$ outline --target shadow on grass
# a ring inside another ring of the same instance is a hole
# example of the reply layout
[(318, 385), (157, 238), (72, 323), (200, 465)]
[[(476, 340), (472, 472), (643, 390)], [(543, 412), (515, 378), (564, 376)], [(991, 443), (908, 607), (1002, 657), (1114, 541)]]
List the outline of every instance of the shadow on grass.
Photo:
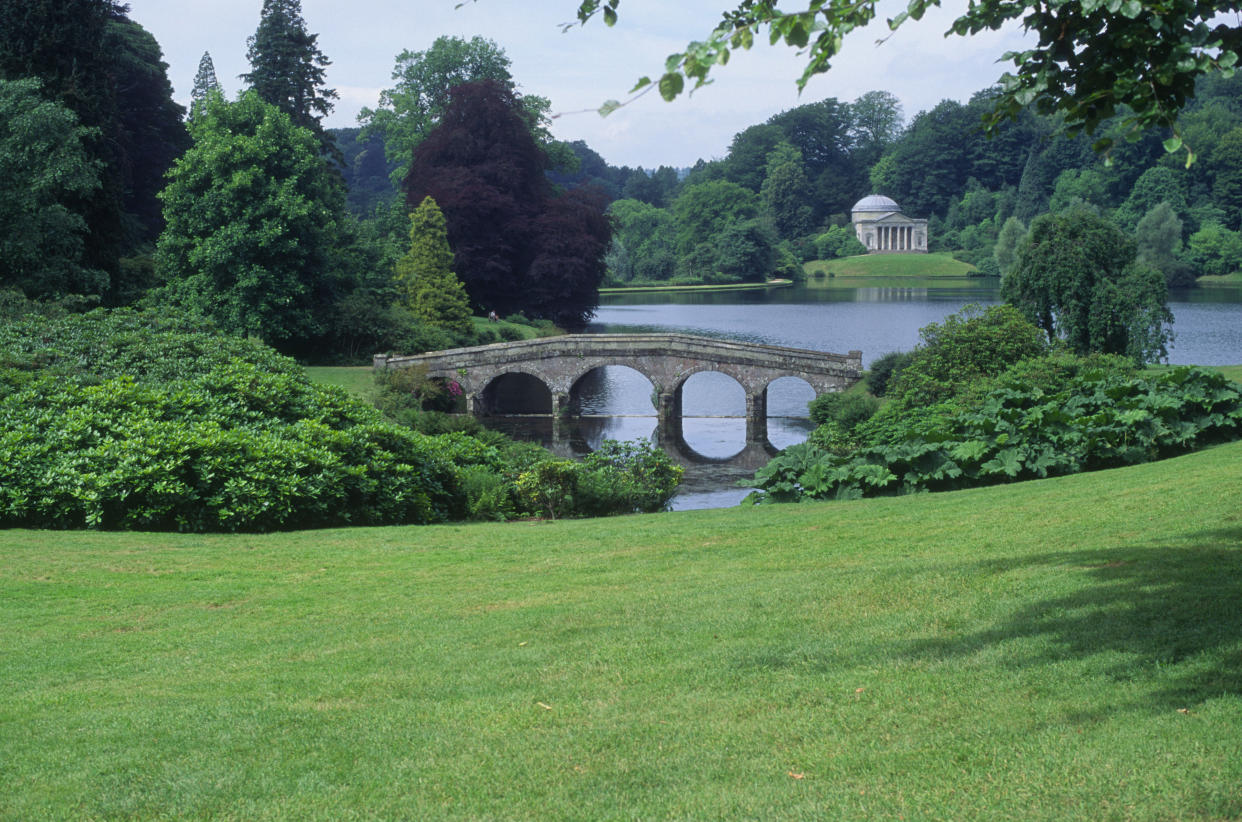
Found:
[(995, 628), (950, 638), (917, 641), (906, 646), (900, 655), (910, 658), (943, 658), (973, 654), (994, 646), (1013, 645), (1010, 666), (1042, 665), (1065, 660), (1099, 658), (1102, 673), (1118, 680), (1147, 679), (1154, 684), (1145, 707), (1155, 710), (1186, 707), (1227, 694), (1242, 694), (1242, 526), (1198, 533), (1185, 544), (1139, 546), (1053, 553), (1015, 560), (980, 564), (981, 573), (1005, 573), (1042, 567), (1050, 573), (1086, 573), (1091, 580), (1065, 596), (1042, 599), (1018, 610)]

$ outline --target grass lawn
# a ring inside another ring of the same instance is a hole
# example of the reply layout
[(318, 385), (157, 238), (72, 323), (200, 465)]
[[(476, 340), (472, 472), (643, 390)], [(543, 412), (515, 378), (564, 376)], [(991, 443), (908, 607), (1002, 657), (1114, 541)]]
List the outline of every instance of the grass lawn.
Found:
[(1233, 285), (1242, 284), (1242, 272), (1234, 272), (1230, 274), (1218, 276), (1202, 276), (1197, 279), (1196, 284), (1200, 286), (1221, 285)]
[(655, 285), (633, 286), (600, 288), (599, 293), (603, 295), (610, 294), (682, 292), (725, 292), (762, 290), (770, 288), (792, 286), (792, 280), (778, 279), (759, 283), (744, 283), (701, 285)]
[(1065, 478), (939, 495), (574, 521), (341, 530), (254, 536), (205, 536), (7, 531), (0, 539), (0, 819), (190, 818), (239, 819), (1230, 819), (1242, 812), (1242, 442), (1161, 463)]
[(812, 261), (805, 264), (804, 269), (809, 276), (814, 276), (818, 270), (838, 277), (965, 277), (975, 270), (974, 266), (954, 259), (949, 252), (928, 254), (886, 254), (864, 255), (827, 260)]
[(306, 374), (311, 381), (316, 383), (339, 386), (363, 399), (370, 400), (375, 396), (374, 368), (368, 364), (365, 366), (305, 366)]

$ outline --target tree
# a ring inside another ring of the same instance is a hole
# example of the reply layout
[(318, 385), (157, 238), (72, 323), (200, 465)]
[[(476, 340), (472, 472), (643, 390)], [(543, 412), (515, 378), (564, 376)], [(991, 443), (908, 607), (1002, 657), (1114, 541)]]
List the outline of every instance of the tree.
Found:
[(1144, 216), (1161, 203), (1167, 203), (1176, 214), (1186, 214), (1187, 204), (1182, 173), (1163, 166), (1154, 166), (1146, 170), (1139, 176), (1127, 198), (1112, 217), (1122, 229), (1133, 230)]
[(1016, 259), (1017, 251), (1027, 232), (1026, 226), (1016, 216), (1010, 216), (1003, 223), (997, 237), (993, 253), (999, 270), (1002, 276), (1006, 275), (1011, 269)]
[(679, 255), (688, 255), (698, 245), (711, 242), (731, 224), (748, 220), (758, 216), (760, 200), (756, 194), (736, 184), (722, 180), (685, 186), (671, 207), (674, 221), (675, 241)]
[(1232, 130), (1220, 139), (1210, 158), (1212, 167), (1216, 170), (1213, 186), (1213, 193), (1216, 204), (1225, 210), (1229, 226), (1235, 230), (1242, 229), (1242, 126)]
[[(173, 90), (159, 44), (141, 25), (124, 18), (109, 20), (102, 47), (111, 57), (111, 70), (117, 92), (117, 112), (120, 141), (119, 149), (128, 249), (140, 248), (145, 252), (163, 229), (162, 209), (157, 196), (165, 183), (165, 176), (172, 164), (190, 146), (190, 138), (183, 121), (185, 109), (173, 100)], [(140, 296), (142, 288), (133, 288), (134, 292), (122, 297), (116, 292), (137, 285), (113, 282), (113, 302), (130, 302)]]
[(395, 276), (406, 307), (427, 324), (457, 331), (468, 331), (471, 327), (471, 316), (468, 297), (463, 286), (452, 270), (453, 256), (448, 243), (447, 228), (443, 214), (432, 198), (428, 197), (410, 214), (409, 249), (397, 263)]
[(218, 80), (210, 53), (205, 51), (200, 59), (199, 65), (193, 83), (191, 94), (191, 114), (210, 94), (217, 93), (223, 94), (222, 88)]
[[(516, 88), (509, 70), (511, 62), (503, 50), (493, 41), (477, 36), (468, 41), (458, 37), (440, 36), (427, 51), (413, 52), (406, 50), (397, 55), (392, 77), (397, 85), (381, 92), (377, 109), (362, 108), (358, 120), (363, 127), (362, 140), (375, 133), (383, 136), (388, 158), (397, 164), (393, 174), (393, 182), (398, 185), (409, 172), (413, 151), (440, 121), (449, 102), (453, 87), (466, 83), (495, 81), (514, 93)], [(521, 98), (523, 115), (537, 142), (546, 146), (553, 140), (547, 129), (550, 100), (533, 95), (525, 95)]]
[(1242, 234), (1228, 229), (1217, 223), (1207, 223), (1189, 238), (1189, 257), (1199, 276), (1225, 276), (1242, 270)]
[(1078, 355), (1094, 352), (1124, 354), (1142, 362), (1167, 358), (1167, 343), (1171, 338), (1172, 315), (1167, 306), (1167, 287), (1161, 273), (1136, 261), (1135, 243), (1117, 227), (1088, 209), (1081, 208), (1042, 216), (1033, 222), (1027, 238), (1019, 250), (1013, 270), (1002, 281), (1003, 296), (1046, 332), (1050, 340), (1059, 339)]
[(579, 328), (598, 305), (598, 285), (604, 274), (604, 257), (611, 239), (603, 202), (580, 189), (557, 196), (544, 173), (548, 160), (534, 139), (520, 98), (500, 82), (488, 81), (455, 86), (439, 123), (415, 149), (404, 187), (409, 204), (431, 195), (444, 212), (458, 272), (476, 311), (524, 312)]
[(317, 35), (309, 32), (301, 12), (301, 0), (264, 0), (259, 23), (254, 35), (247, 39), (247, 57), (252, 71), (240, 76), (258, 95), (261, 100), (275, 106), (291, 117), (294, 124), (311, 130), (320, 142), (324, 153), (334, 156), (333, 142), (321, 125), (321, 119), (333, 110), (337, 92), (325, 87), (325, 71), (330, 62), (317, 45)]
[(310, 131), (295, 125), (289, 115), (262, 101), (253, 89), (232, 104), (213, 94), (189, 125), (194, 144), (173, 166), (168, 187), (161, 194), (167, 226), (157, 245), (156, 268), (168, 282), (162, 297), (212, 317), (225, 332), (258, 336), (287, 351), (324, 332), (333, 305), (343, 289), (337, 267), (348, 232), (343, 228), (344, 194), (334, 175), (319, 156), (320, 143)]
[(781, 143), (769, 155), (766, 173), (760, 192), (763, 203), (770, 215), (779, 237), (791, 239), (803, 236), (810, 232), (812, 224), (812, 209), (810, 205), (810, 186), (803, 168), (801, 153), (789, 143)]
[(903, 111), (900, 101), (892, 94), (886, 91), (870, 91), (856, 99), (849, 107), (851, 124), (850, 135), (854, 153), (858, 155), (862, 166), (871, 167), (900, 134), (903, 126)]
[(44, 98), (37, 78), (10, 81), (0, 79), (0, 261), (0, 286), (19, 289), (29, 298), (54, 298), (72, 294), (99, 294), (107, 285), (107, 274), (84, 264), (84, 238), (87, 226), (75, 203), (99, 186), (98, 168), (85, 148), (92, 135), (67, 107)]
[[(1040, 113), (1060, 112), (1071, 129), (1091, 131), (1120, 111), (1125, 130), (1173, 127), (1177, 114), (1192, 96), (1197, 78), (1235, 65), (1242, 50), (1242, 26), (1236, 22), (1237, 3), (1232, 0), (1135, 0), (1125, 3), (1064, 3), (1049, 5), (1030, 0), (1008, 3), (998, 0), (984, 0), (970, 4), (945, 33), (961, 36), (997, 29), (1017, 18), (1039, 37), (1035, 47), (1001, 56), (1016, 68), (999, 79), (1000, 89), (993, 102), (992, 124), (1033, 106)], [(684, 91), (688, 79), (696, 88), (707, 82), (714, 66), (726, 63), (731, 51), (750, 48), (757, 34), (767, 28), (770, 39), (807, 51), (806, 68), (798, 83), (801, 89), (813, 75), (828, 71), (846, 36), (875, 19), (879, 0), (807, 0), (804, 12), (778, 9), (776, 3), (739, 0), (736, 8), (728, 9), (711, 33), (668, 58), (664, 72), (655, 83), (664, 99), (673, 99)], [(582, 24), (601, 13), (610, 24), (616, 21), (618, 0), (580, 0), (577, 15)], [(914, 0), (888, 23), (892, 29), (921, 18), (939, 0)], [(1182, 146), (1175, 137), (1165, 145), (1170, 152)], [(638, 82), (639, 89), (654, 83), (646, 76)], [(1108, 137), (1097, 148), (1111, 147), (1114, 138)]]
[(82, 216), (86, 225), (83, 265), (106, 273), (105, 287), (118, 271), (124, 236), (122, 222), (124, 190), (120, 147), (123, 143), (117, 110), (117, 91), (109, 68), (111, 56), (105, 52), (103, 44), (108, 22), (122, 15), (122, 8), (110, 0), (0, 0), (0, 77), (8, 79), (37, 78), (42, 82), (43, 94), (71, 109), (82, 126), (91, 130), (85, 144), (89, 157), (97, 163), (98, 183), (68, 207)]
[(894, 185), (885, 189), (908, 213), (918, 215), (945, 215), (950, 205), (964, 189), (972, 171), (970, 143), (982, 137), (978, 119), (964, 105), (952, 100), (944, 100), (930, 110), (917, 114), (901, 137), (893, 144), (888, 155), (892, 157), (893, 173), (888, 181)]
[(143, 253), (160, 229), (160, 210), (155, 196), (172, 161), (189, 143), (181, 120), (184, 110), (172, 100), (172, 92), (158, 43), (148, 32), (125, 16), (126, 6), (107, 0), (0, 0), (0, 77), (12, 79), (31, 77), (40, 79), (44, 96), (65, 105), (90, 132), (84, 146), (98, 173), (98, 185), (66, 205), (85, 220), (83, 265), (107, 274), (99, 296), (112, 303), (129, 301), (145, 283), (125, 282), (119, 260), (124, 254)]
[(1160, 202), (1148, 211), (1138, 223), (1135, 231), (1137, 256), (1139, 262), (1162, 272), (1169, 287), (1184, 287), (1193, 286), (1195, 277), (1191, 266), (1181, 259), (1183, 223), (1169, 202)]
[(669, 211), (636, 199), (620, 199), (609, 205), (608, 212), (614, 227), (614, 244), (625, 251), (624, 268), (609, 270), (614, 277), (622, 281), (633, 279), (658, 281), (672, 278), (675, 273), (676, 259), (673, 236), (672, 217)]
[(728, 155), (724, 162), (725, 179), (743, 186), (758, 193), (766, 176), (769, 155), (781, 142), (786, 142), (784, 130), (776, 125), (768, 123), (751, 126), (735, 135), (731, 143)]

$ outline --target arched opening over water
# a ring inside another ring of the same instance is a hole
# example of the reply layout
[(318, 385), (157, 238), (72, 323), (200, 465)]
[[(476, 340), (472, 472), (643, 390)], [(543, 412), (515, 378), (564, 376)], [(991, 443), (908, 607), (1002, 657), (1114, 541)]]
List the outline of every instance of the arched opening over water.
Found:
[(721, 372), (703, 371), (693, 374), (680, 385), (681, 431), (682, 439), (687, 447), (696, 454), (708, 459), (726, 459), (742, 452), (746, 446), (746, 391), (736, 379)]
[(624, 365), (607, 365), (590, 370), (581, 376), (570, 389), (570, 409), (575, 413), (587, 416), (655, 417), (654, 386), (650, 379), (635, 369)]
[(768, 442), (776, 449), (782, 449), (805, 440), (814, 426), (809, 419), (808, 404), (817, 396), (814, 388), (805, 379), (790, 376), (778, 378), (768, 385), (766, 406)]
[(486, 413), (494, 415), (521, 414), (538, 414), (551, 415), (553, 411), (553, 399), (551, 390), (543, 381), (529, 374), (518, 372), (510, 372), (502, 375), (491, 381), (481, 393)]

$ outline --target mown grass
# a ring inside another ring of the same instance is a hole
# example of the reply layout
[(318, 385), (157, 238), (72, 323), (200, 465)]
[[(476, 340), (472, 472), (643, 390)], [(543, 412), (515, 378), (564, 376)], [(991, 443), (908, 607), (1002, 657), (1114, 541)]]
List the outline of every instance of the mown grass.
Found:
[(1196, 284), (1200, 286), (1223, 285), (1233, 285), (1242, 284), (1242, 270), (1225, 275), (1213, 276), (1202, 276), (1196, 279)]
[(376, 386), (373, 366), (308, 366), (304, 368), (310, 381), (322, 384), (338, 386), (363, 399), (372, 400), (376, 393)]
[(599, 293), (603, 295), (610, 294), (645, 293), (704, 292), (728, 292), (761, 290), (777, 287), (784, 287), (793, 285), (792, 280), (778, 279), (759, 283), (742, 283), (699, 285), (637, 285), (600, 288)]
[(296, 819), (402, 818), (433, 819), (1228, 819), (1242, 813), (1242, 442), (1158, 464), (942, 495), (574, 521), (339, 530), (248, 537), (0, 531), (0, 817), (7, 819), (153, 818)]
[(808, 276), (815, 276), (819, 271), (838, 277), (965, 277), (975, 270), (974, 266), (955, 259), (947, 252), (926, 254), (885, 254), (863, 255), (826, 260), (809, 261), (803, 266)]

